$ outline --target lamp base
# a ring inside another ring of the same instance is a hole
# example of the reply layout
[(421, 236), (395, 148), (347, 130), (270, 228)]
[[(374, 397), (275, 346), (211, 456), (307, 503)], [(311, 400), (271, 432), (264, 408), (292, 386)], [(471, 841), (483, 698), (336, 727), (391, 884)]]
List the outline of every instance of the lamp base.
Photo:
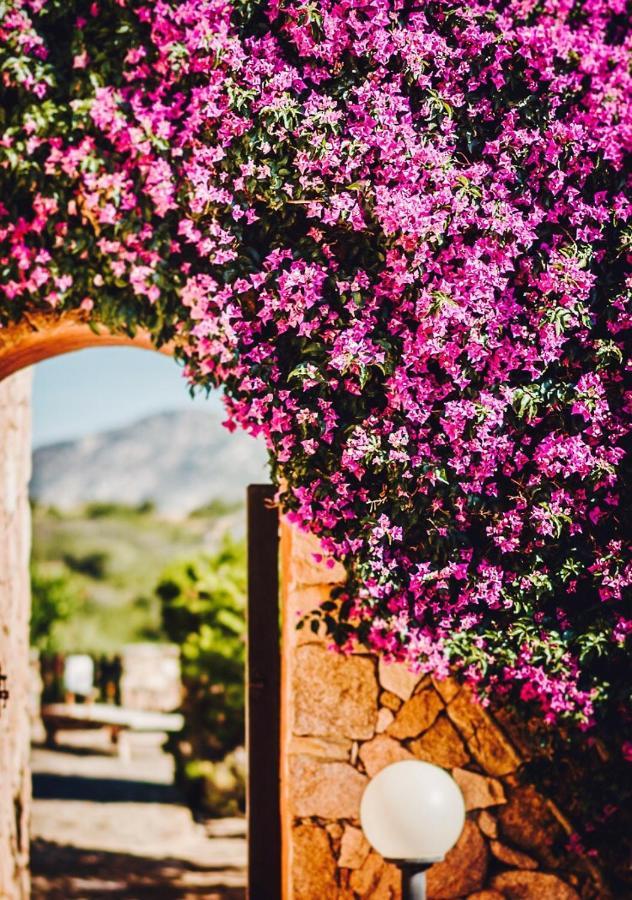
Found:
[(401, 872), (402, 876), (402, 900), (426, 900), (426, 878), (425, 871), (435, 863), (441, 861), (440, 858), (429, 860), (389, 860), (397, 865)]

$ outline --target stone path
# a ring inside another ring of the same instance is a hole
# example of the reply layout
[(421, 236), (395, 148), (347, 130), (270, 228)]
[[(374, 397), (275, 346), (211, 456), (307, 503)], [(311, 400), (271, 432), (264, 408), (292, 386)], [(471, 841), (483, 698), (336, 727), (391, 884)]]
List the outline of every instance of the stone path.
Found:
[(206, 825), (196, 824), (172, 785), (173, 775), (171, 758), (160, 750), (164, 736), (134, 735), (131, 741), (131, 760), (124, 762), (112, 755), (105, 736), (97, 732), (59, 732), (60, 749), (34, 748), (32, 758), (34, 796), (32, 826), (32, 900), (163, 900), (244, 900), (246, 847), (244, 823), (241, 819), (216, 820)]

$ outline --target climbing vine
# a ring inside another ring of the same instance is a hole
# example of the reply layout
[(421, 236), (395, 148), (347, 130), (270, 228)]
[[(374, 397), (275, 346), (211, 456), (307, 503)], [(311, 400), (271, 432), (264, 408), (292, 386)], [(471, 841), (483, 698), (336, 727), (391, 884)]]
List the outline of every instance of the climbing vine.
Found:
[[(548, 722), (569, 719), (588, 729), (598, 718), (622, 720), (626, 641), (631, 626), (622, 606), (632, 570), (624, 534), (624, 446), (630, 401), (624, 382), (631, 232), (625, 163), (632, 141), (629, 7), (624, 0), (393, 0), (231, 2), (218, 0), (1, 0), (0, 321), (5, 326), (34, 309), (81, 309), (91, 321), (127, 330), (149, 327), (158, 343), (176, 337), (192, 385), (224, 387), (229, 426), (265, 436), (283, 504), (295, 521), (322, 536), (326, 550), (346, 562), (349, 584), (319, 617), (342, 649), (360, 643), (442, 677), (451, 668), (485, 695), (508, 696), (539, 708)], [(632, 755), (632, 744), (620, 743), (616, 752)]]

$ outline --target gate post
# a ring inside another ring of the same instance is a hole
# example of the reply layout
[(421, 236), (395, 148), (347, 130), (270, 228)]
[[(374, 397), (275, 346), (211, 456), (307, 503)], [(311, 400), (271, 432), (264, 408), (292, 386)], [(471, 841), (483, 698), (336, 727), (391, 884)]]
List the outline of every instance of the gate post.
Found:
[(247, 815), (248, 821), (248, 895), (251, 900), (279, 900), (281, 894), (280, 738), (280, 666), (279, 561), (279, 513), (273, 502), (275, 491), (273, 485), (260, 484), (248, 486), (248, 607), (247, 611), (246, 734), (248, 761)]

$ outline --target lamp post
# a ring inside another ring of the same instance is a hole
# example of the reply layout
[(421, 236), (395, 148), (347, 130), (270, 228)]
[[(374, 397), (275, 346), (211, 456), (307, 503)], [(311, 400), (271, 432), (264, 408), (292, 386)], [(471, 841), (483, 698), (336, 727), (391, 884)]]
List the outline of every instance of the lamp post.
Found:
[(442, 769), (429, 763), (413, 760), (406, 760), (389, 765), (378, 773), (368, 784), (361, 800), (360, 817), (363, 830), (369, 842), (387, 861), (395, 863), (402, 872), (402, 900), (426, 900), (425, 870), (442, 859), (457, 841), (462, 831), (465, 819), (465, 805), (461, 791), (452, 778)]

